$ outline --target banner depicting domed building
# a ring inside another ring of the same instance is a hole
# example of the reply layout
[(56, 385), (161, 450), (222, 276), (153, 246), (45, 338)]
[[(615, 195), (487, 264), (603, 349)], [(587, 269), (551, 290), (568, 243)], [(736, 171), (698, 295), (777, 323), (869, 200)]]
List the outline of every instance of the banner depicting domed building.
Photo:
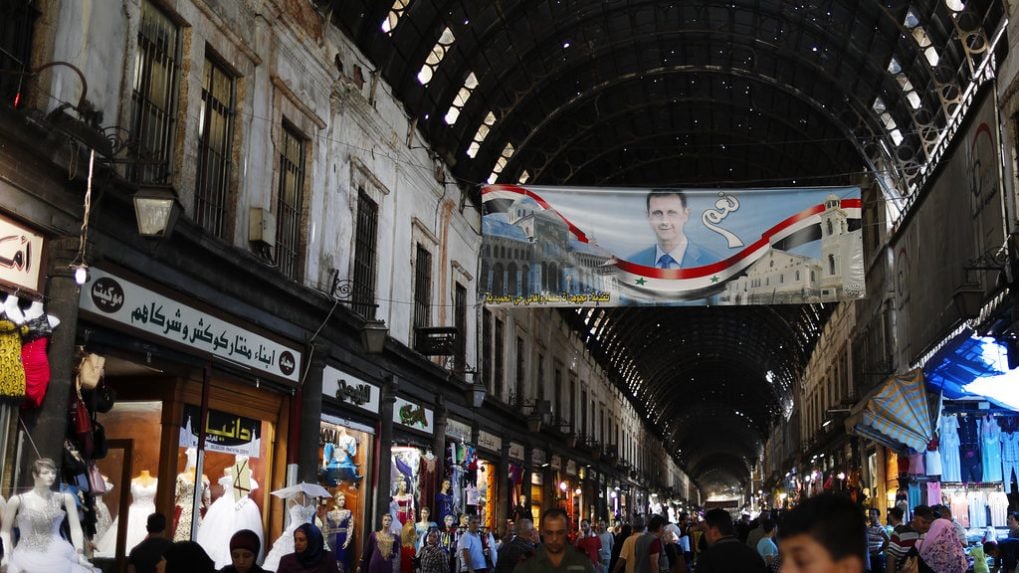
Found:
[(549, 187), (509, 185), (490, 185), (483, 188), (483, 245), (479, 288), (482, 301), (489, 306), (569, 306), (801, 304), (861, 298), (865, 294), (860, 187), (749, 189), (664, 189)]

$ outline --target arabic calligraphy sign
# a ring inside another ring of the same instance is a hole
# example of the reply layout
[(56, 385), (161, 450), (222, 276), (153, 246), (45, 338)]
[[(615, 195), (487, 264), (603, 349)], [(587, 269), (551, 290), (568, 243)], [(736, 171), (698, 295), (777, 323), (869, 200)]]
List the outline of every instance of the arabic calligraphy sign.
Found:
[(330, 366), (325, 366), (323, 374), (323, 395), (333, 397), (337, 400), (374, 413), (379, 412), (379, 401), (380, 391), (379, 387), (363, 381), (358, 378)]
[(446, 435), (464, 442), (471, 442), (471, 426), (466, 423), (450, 418), (448, 418), (446, 422)]
[(43, 236), (35, 233), (7, 218), (0, 216), (0, 281), (4, 282), (35, 293), (39, 292), (39, 284), (42, 262), (42, 255), (44, 240)]
[(516, 443), (511, 441), (509, 446), (508, 453), (509, 458), (520, 461), (525, 461), (525, 448), (523, 444)]
[[(253, 458), (259, 457), (261, 421), (210, 409), (208, 413), (205, 447), (206, 451), (213, 451), (237, 455), (246, 455)], [(198, 441), (197, 427), (200, 419), (200, 408), (185, 404), (179, 440), (179, 447), (197, 447)]]
[(479, 432), (478, 446), (492, 451), (499, 452), (502, 446), (502, 442), (501, 438), (489, 432), (483, 430)]
[(433, 426), (433, 414), (432, 410), (398, 397), (395, 402), (393, 411), (394, 423), (425, 432), (430, 432)]
[(248, 368), (266, 373), (296, 383), (301, 369), (301, 352), (297, 350), (130, 282), (108, 272), (92, 267), (90, 280), (82, 287), (79, 302), (81, 310), (127, 325), (191, 351), (197, 351)]

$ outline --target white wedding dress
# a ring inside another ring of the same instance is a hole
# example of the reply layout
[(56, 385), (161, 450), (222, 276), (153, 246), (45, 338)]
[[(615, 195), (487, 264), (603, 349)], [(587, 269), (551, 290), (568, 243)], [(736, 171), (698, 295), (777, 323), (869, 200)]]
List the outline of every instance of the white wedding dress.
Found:
[[(136, 479), (131, 481), (131, 490), (132, 502), (128, 510), (127, 529), (127, 535), (125, 549), (125, 556), (148, 535), (146, 529), (148, 516), (156, 511), (154, 502), (158, 481), (154, 478), (149, 486), (144, 486)], [(104, 534), (98, 539), (95, 555), (99, 557), (116, 557), (116, 541), (119, 528), (119, 516), (114, 518), (113, 522)]]
[(284, 556), (295, 551), (293, 537), (294, 531), (303, 524), (307, 523), (311, 523), (316, 513), (316, 509), (314, 505), (306, 506), (295, 504), (289, 508), (290, 523), (280, 536), (274, 543), (262, 566), (266, 571), (277, 571), (280, 559)]
[[(260, 550), (255, 562), (260, 560), (264, 552), (264, 540), (260, 510), (254, 501), (246, 494), (235, 502), (232, 488), (233, 480), (231, 476), (224, 476), (218, 481), (224, 490), (224, 494), (211, 504), (202, 520), (196, 537), (197, 541), (214, 561), (216, 568), (220, 569), (232, 564), (229, 546), (231, 537), (238, 531), (248, 529), (256, 533), (260, 542)], [(258, 487), (256, 482), (252, 478), (251, 483), (252, 491)]]
[(55, 493), (48, 498), (43, 510), (27, 508), (23, 498), (16, 520), (21, 537), (11, 553), (6, 573), (92, 573), (99, 570), (79, 564), (78, 556), (72, 544), (61, 537), (59, 531), (65, 516), (64, 508), (60, 501), (60, 495)]

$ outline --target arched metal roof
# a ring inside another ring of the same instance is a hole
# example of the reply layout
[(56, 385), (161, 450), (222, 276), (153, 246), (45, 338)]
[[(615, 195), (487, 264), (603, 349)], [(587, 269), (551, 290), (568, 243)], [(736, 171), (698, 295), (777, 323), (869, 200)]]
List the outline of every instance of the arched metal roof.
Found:
[[(433, 147), (443, 156), (460, 182), (471, 189), (486, 181), (560, 185), (745, 187), (854, 184), (877, 175), (889, 199), (916, 193), (929, 175), (991, 53), (1004, 22), (1003, 3), (992, 0), (372, 0), (332, 0), (326, 3), (333, 19), (369, 57)], [(809, 306), (743, 309), (597, 309), (604, 317), (599, 335), (589, 334), (590, 311), (568, 314), (592, 349), (632, 395), (693, 476), (703, 484), (742, 481), (769, 428), (785, 405), (830, 309)], [(726, 428), (719, 433), (691, 431), (713, 420)]]

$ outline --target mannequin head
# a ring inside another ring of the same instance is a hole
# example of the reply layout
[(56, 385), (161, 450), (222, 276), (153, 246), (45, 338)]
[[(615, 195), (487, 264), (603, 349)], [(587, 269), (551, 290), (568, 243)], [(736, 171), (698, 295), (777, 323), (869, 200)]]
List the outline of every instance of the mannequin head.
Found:
[(441, 491), (444, 493), (448, 493), (450, 491), (451, 487), (451, 482), (448, 480), (443, 480), (442, 483), (441, 487)]
[(407, 487), (406, 483), (404, 479), (398, 479), (395, 484), (397, 495), (405, 495), (407, 492)]
[(55, 464), (51, 458), (39, 458), (33, 464), (32, 473), (36, 486), (45, 486), (47, 490), (55, 483), (57, 470)]
[(467, 527), (468, 523), (468, 515), (463, 513), (460, 517), (459, 524), (462, 527)]
[(454, 525), (455, 521), (455, 517), (451, 514), (447, 514), (444, 518), (444, 525), (447, 530), (451, 529)]
[(525, 507), (527, 506), (527, 499), (525, 495), (521, 494), (519, 497), (519, 505)]
[(427, 507), (422, 507), (420, 511), (420, 522), (428, 522), (430, 517), (430, 509)]
[(392, 524), (392, 516), (388, 514), (384, 514), (381, 519), (381, 530), (389, 532)]
[(342, 493), (338, 492), (334, 497), (334, 502), (336, 507), (341, 509), (344, 508), (346, 504), (345, 497)]

